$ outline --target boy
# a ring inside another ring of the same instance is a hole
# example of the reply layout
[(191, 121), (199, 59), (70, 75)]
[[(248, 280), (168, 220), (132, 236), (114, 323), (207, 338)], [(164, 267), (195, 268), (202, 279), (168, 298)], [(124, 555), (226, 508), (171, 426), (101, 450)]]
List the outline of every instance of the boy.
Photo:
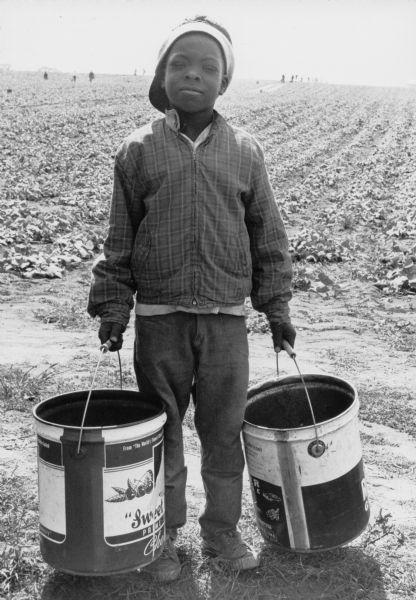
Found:
[(214, 109), (216, 98), (225, 91), (233, 76), (234, 60), (231, 39), (225, 29), (202, 16), (176, 27), (162, 46), (149, 95), (151, 104), (166, 115), (130, 134), (117, 153), (109, 232), (104, 247), (104, 257), (95, 264), (88, 308), (90, 315), (101, 317), (100, 342), (112, 341), (111, 350), (119, 350), (135, 294), (136, 330), (134, 364), (139, 390), (154, 392), (162, 398), (167, 415), (165, 437), (166, 542), (162, 555), (145, 569), (160, 581), (172, 581), (180, 575), (180, 564), (174, 545), (178, 529), (186, 522), (186, 468), (184, 462), (182, 422), (192, 394), (195, 405), (195, 424), (201, 443), (201, 471), (207, 500), (199, 519), (203, 550), (237, 570), (258, 567), (258, 556), (242, 539), (237, 527), (241, 512), (242, 480), (244, 461), (240, 435), (243, 422), (248, 382), (248, 345), (244, 314), (244, 299), (251, 294), (253, 306), (269, 316), (275, 349), (280, 350), (283, 338), (293, 345), (296, 334), (289, 317), (288, 302), (291, 297), (291, 263), (286, 236), (265, 169), (262, 151), (252, 135), (228, 125)]

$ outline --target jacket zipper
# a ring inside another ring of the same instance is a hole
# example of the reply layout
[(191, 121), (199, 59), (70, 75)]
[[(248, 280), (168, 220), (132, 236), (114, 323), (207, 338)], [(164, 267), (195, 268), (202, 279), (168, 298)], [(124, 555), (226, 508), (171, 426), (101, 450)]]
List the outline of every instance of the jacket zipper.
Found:
[[(208, 144), (212, 136), (211, 132), (206, 139), (196, 148), (192, 148), (193, 169), (194, 185), (194, 193), (193, 216), (193, 222), (194, 230), (193, 235), (194, 255), (196, 261), (197, 251), (197, 244), (198, 240), (197, 235), (197, 216), (196, 218), (197, 210), (197, 155), (198, 149)], [(197, 263), (195, 262), (193, 266), (193, 273), (192, 306), (198, 306), (198, 301), (196, 297), (196, 273)]]
[(192, 297), (192, 305), (197, 306), (198, 302), (196, 298), (196, 267), (197, 245), (197, 220), (196, 215), (197, 209), (196, 205), (197, 199), (197, 169), (196, 148), (192, 148), (193, 174), (194, 181), (193, 184), (193, 198), (192, 215), (193, 237), (193, 253), (194, 257), (193, 268)]
[[(192, 277), (192, 306), (198, 306), (198, 301), (196, 297), (196, 265), (197, 243), (196, 211), (197, 191), (197, 158), (196, 156), (199, 145), (197, 148), (191, 147), (190, 148), (192, 156), (193, 174), (193, 194), (192, 217), (193, 239), (193, 251), (194, 261), (192, 265), (193, 272)], [(207, 144), (211, 137), (211, 133), (204, 142), (200, 146)], [(189, 143), (185, 139), (178, 135), (185, 144), (189, 147)]]

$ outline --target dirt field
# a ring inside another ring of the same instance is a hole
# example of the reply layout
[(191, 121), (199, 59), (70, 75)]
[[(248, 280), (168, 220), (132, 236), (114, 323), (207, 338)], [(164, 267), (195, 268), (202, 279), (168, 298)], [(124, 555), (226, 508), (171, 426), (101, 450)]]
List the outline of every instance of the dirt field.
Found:
[[(263, 143), (271, 179), (287, 225), (295, 266), (295, 287), (291, 310), (298, 335), (296, 345), (298, 361), (303, 373), (321, 372), (343, 377), (356, 386), (361, 404), (361, 434), (372, 519), (372, 524), (380, 513), (390, 514), (389, 523), (405, 537), (402, 547), (393, 550), (409, 564), (416, 558), (416, 290), (413, 286), (416, 257), (414, 162), (416, 155), (416, 127), (412, 111), (416, 104), (416, 94), (347, 90), (330, 86), (295, 90), (265, 83), (246, 88), (245, 107), (238, 93), (225, 100), (221, 111), (237, 124), (253, 131)], [(78, 213), (98, 160), (102, 160), (96, 190), (87, 197), (94, 205), (103, 204), (111, 184), (111, 158), (102, 154), (113, 142), (106, 138), (88, 164), (83, 185), (65, 209), (73, 181), (64, 182), (57, 166), (55, 180), (43, 172), (35, 199), (27, 194), (37, 176), (33, 168), (37, 146), (26, 153), (19, 197), (13, 193), (21, 147), (9, 140), (10, 162), (3, 188), (6, 192), (3, 221), (8, 227), (10, 241), (1, 245), (0, 316), (3, 342), (0, 346), (0, 363), (3, 375), (11, 368), (33, 368), (33, 375), (52, 367), (51, 391), (56, 383), (74, 389), (87, 386), (98, 359), (97, 325), (84, 315), (92, 258), (97, 248), (71, 263), (61, 257), (75, 252), (74, 240), (91, 240), (99, 246), (105, 222), (105, 210), (88, 225)], [(27, 487), (36, 488), (36, 445), (31, 414), (33, 399), (28, 398), (26, 411), (2, 410), (0, 462), (2, 472), (25, 477)], [(264, 321), (251, 313), (248, 321), (250, 350), (250, 384), (276, 378), (275, 357)], [(39, 211), (66, 212), (67, 226), (55, 233), (68, 238), (57, 247), (53, 231), (50, 241), (25, 239), (25, 249), (19, 234), (29, 235), (27, 223), (19, 229), (11, 213), (20, 201), (34, 212), (32, 223), (38, 224)], [(202, 499), (197, 439), (191, 427), (186, 427), (190, 514), (198, 510)], [(117, 118), (119, 140), (132, 124), (122, 122), (119, 96), (115, 102), (106, 104), (106, 132)], [(129, 326), (121, 355), (124, 373), (133, 388), (132, 363), (133, 330)], [(93, 143), (90, 138), (99, 130), (99, 123), (85, 118), (85, 136), (78, 137), (79, 162)], [(117, 381), (116, 356), (107, 354), (98, 375), (107, 381), (111, 372)], [(385, 594), (366, 598), (404, 600), (412, 595), (401, 595), (396, 583), (386, 581)], [(119, 81), (97, 90), (103, 99), (118, 94)], [(295, 373), (295, 368), (288, 356), (280, 356), (281, 375)], [(68, 145), (66, 174), (71, 173), (75, 151)], [(80, 91), (78, 119), (82, 117), (87, 90)], [(25, 110), (18, 111), (20, 132), (27, 126)], [(38, 152), (46, 152), (44, 134), (38, 134)], [(45, 108), (45, 115), (57, 119), (55, 107)], [(246, 476), (245, 503), (250, 508), (251, 500)], [(59, 270), (59, 276), (44, 276), (51, 267)], [(40, 260), (30, 262), (36, 247)]]

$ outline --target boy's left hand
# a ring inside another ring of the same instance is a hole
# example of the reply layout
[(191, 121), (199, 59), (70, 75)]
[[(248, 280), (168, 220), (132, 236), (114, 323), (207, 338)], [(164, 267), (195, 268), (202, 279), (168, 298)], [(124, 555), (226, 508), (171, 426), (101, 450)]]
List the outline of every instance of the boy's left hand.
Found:
[(272, 335), (274, 348), (276, 352), (280, 352), (283, 344), (283, 340), (286, 340), (293, 348), (295, 343), (296, 331), (290, 321), (278, 322), (270, 321), (270, 327)]

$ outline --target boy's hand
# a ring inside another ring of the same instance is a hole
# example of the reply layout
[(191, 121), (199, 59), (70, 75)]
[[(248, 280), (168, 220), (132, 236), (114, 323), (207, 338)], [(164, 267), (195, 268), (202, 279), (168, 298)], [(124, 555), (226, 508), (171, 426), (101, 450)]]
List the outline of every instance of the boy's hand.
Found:
[(296, 334), (296, 330), (292, 325), (290, 321), (282, 322), (278, 322), (270, 321), (270, 327), (272, 335), (274, 348), (277, 353), (282, 349), (282, 343), (285, 339), (293, 348), (295, 342)]
[(111, 342), (109, 349), (112, 352), (117, 351), (121, 349), (123, 342), (123, 337), (122, 333), (125, 331), (125, 327), (118, 323), (106, 322), (100, 324), (98, 336), (102, 344), (106, 343), (109, 339)]

